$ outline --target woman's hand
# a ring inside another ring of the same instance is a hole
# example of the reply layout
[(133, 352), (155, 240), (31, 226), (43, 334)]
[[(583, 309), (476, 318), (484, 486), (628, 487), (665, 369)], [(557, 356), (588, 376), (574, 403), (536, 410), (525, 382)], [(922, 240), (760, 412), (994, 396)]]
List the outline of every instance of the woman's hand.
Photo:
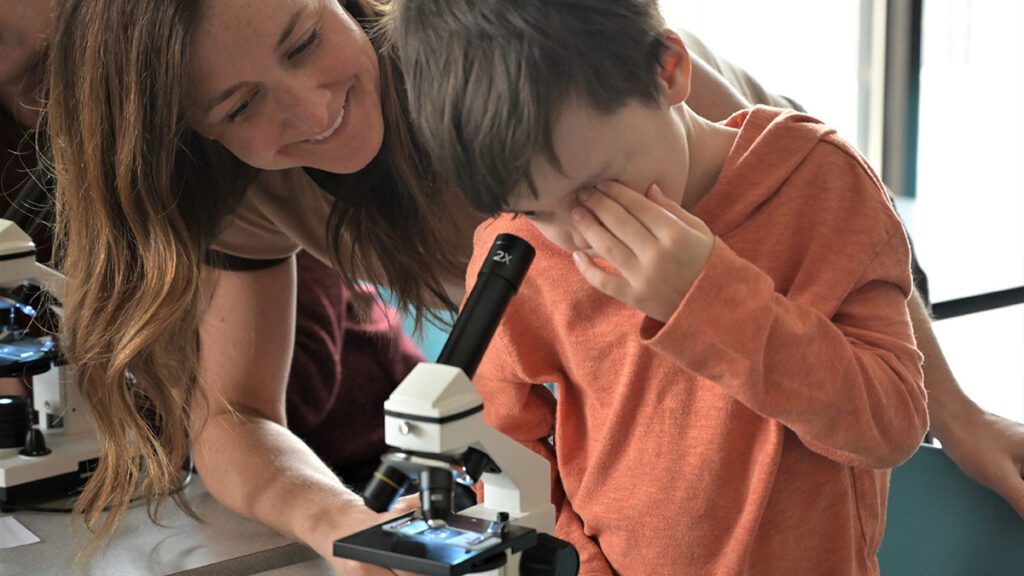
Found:
[(1020, 516), (1024, 519), (1024, 425), (978, 409), (963, 417), (953, 430), (939, 437), (944, 450), (963, 472), (979, 483), (994, 491), (1009, 502)]
[(653, 319), (666, 322), (678, 307), (708, 260), (714, 244), (714, 236), (703, 222), (664, 196), (656, 184), (643, 195), (617, 182), (607, 182), (580, 194), (580, 203), (584, 206), (573, 209), (572, 215), (576, 228), (597, 254), (616, 268), (619, 274), (609, 272), (597, 266), (588, 254), (578, 250), (572, 255), (583, 277), (596, 289), (643, 312)]
[[(331, 558), (331, 564), (337, 574), (345, 576), (415, 576), (411, 573), (339, 558)], [(416, 509), (420, 502), (419, 496), (415, 494), (398, 499), (388, 511), (378, 514), (369, 513), (365, 518), (363, 528), (353, 530), (353, 533), (363, 529), (368, 528), (397, 517)]]

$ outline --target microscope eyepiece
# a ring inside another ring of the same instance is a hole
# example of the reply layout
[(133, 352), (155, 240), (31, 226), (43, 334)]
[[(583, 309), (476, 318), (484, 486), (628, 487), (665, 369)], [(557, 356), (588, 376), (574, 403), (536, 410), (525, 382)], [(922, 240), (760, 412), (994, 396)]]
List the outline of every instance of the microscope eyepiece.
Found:
[(535, 256), (535, 250), (528, 242), (512, 234), (501, 234), (496, 238), (479, 272), (477, 281), (456, 321), (437, 362), (462, 369), (468, 377), (472, 378), (511, 298), (518, 289)]

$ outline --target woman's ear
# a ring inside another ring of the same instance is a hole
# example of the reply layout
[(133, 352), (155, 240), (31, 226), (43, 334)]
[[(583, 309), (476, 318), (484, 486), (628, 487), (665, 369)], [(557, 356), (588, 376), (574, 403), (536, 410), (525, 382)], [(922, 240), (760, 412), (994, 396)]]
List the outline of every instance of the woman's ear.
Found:
[(673, 106), (686, 100), (690, 92), (692, 65), (691, 58), (683, 41), (679, 35), (670, 29), (666, 29), (661, 32), (664, 49), (658, 69), (659, 77), (669, 105)]

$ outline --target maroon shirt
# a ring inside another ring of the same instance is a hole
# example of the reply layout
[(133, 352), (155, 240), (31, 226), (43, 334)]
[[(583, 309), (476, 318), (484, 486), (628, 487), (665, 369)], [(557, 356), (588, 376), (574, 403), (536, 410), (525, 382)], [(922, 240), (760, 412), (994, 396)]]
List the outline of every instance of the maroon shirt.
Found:
[(296, 343), (287, 392), (287, 415), (289, 428), (307, 443), (344, 481), (360, 490), (378, 465), (381, 454), (385, 451), (383, 403), (401, 380), (423, 357), (402, 329), (402, 323), (394, 309), (374, 307), (372, 317), (366, 322), (357, 322), (349, 301), (348, 294), (335, 271), (308, 253), (300, 252), (297, 257), (299, 293), (297, 303)]

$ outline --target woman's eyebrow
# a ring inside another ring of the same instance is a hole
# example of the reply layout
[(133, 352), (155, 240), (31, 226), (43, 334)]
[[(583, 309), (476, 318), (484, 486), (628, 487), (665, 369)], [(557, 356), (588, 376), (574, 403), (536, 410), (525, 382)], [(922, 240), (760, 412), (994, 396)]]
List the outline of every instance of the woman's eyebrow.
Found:
[[(293, 33), (299, 21), (308, 9), (308, 6), (302, 6), (290, 16), (283, 29), (278, 39), (275, 49), (279, 50)], [(208, 102), (204, 109), (204, 116), (208, 115), (216, 107), (228, 99), (246, 83), (239, 82), (223, 91)]]
[(203, 110), (203, 116), (207, 116), (218, 106), (227, 100), (246, 83), (243, 82), (239, 82), (224, 90), (220, 94), (209, 100)]
[(302, 6), (294, 13), (292, 15), (287, 22), (280, 35), (277, 44), (277, 49), (280, 49), (282, 46), (292, 34), (302, 16), (306, 11), (308, 7), (306, 6)]

